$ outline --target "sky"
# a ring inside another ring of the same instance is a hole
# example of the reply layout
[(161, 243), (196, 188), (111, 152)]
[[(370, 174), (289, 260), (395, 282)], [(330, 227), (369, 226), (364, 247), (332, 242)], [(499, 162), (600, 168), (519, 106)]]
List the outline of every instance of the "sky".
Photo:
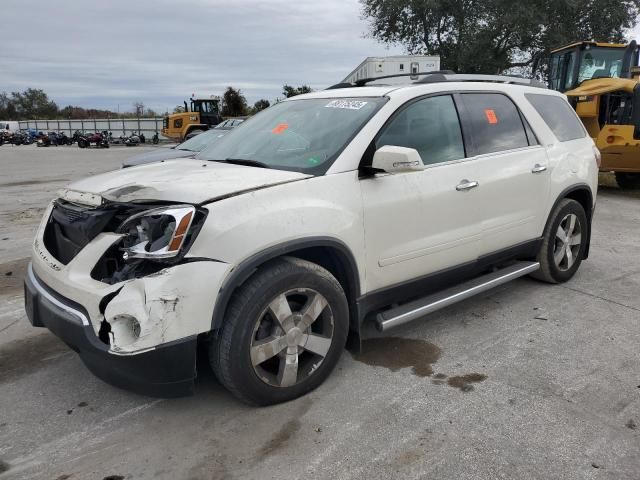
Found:
[[(2, 22), (0, 32), (0, 91), (22, 91), (29, 87), (43, 89), (61, 107), (69, 105), (110, 109), (114, 111), (131, 111), (134, 102), (140, 101), (157, 112), (171, 110), (194, 93), (200, 96), (221, 95), (227, 86), (239, 87), (251, 105), (260, 98), (271, 100), (281, 96), (282, 84), (298, 85), (307, 84), (318, 90), (340, 81), (367, 56), (382, 56), (405, 53), (398, 45), (389, 48), (366, 36), (369, 24), (362, 18), (358, 0), (109, 0), (102, 1), (66, 0), (2, 0)], [(640, 41), (640, 26), (628, 35)]]
[(130, 111), (134, 102), (139, 101), (158, 112), (170, 111), (193, 93), (200, 96), (221, 95), (227, 86), (239, 87), (251, 105), (260, 98), (272, 99), (281, 96), (282, 84), (298, 85), (307, 84), (318, 90), (340, 81), (366, 57), (403, 54), (401, 47), (388, 48), (365, 35), (368, 29), (367, 21), (361, 18), (360, 6), (357, 0), (128, 0), (87, 1), (77, 0), (59, 0), (46, 2), (34, 0), (2, 0), (2, 27), (0, 31), (0, 91), (22, 91), (29, 87), (43, 89), (59, 106), (74, 105), (124, 111)]

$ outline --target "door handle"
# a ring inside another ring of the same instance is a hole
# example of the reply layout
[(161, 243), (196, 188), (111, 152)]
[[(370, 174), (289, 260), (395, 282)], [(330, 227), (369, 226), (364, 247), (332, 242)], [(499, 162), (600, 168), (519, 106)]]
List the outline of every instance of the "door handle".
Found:
[(465, 179), (461, 181), (461, 183), (456, 186), (456, 190), (459, 191), (466, 191), (474, 188), (479, 186), (479, 183), (476, 181), (470, 181)]
[(536, 165), (532, 168), (531, 172), (535, 174), (543, 172), (547, 170), (547, 168), (545, 165), (535, 164)]

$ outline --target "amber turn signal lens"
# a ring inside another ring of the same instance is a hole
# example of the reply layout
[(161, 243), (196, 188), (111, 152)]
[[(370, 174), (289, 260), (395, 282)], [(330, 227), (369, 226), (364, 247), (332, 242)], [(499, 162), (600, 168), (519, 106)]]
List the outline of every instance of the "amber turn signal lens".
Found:
[(615, 137), (613, 136), (609, 136), (606, 138), (606, 142), (610, 144), (614, 143), (615, 139)]

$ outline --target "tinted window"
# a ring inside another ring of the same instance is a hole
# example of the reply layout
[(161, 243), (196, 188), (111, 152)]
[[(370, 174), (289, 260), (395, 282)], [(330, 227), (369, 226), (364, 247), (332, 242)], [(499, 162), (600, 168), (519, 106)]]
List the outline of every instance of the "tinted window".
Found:
[(585, 137), (586, 133), (579, 119), (572, 108), (564, 98), (556, 96), (537, 94), (526, 94), (525, 96), (551, 129), (559, 141), (563, 142)]
[(529, 144), (520, 114), (513, 102), (506, 95), (483, 93), (481, 94), (462, 94), (463, 100), (469, 116), (473, 134), (474, 143), (478, 154), (484, 154), (519, 148), (527, 147)]
[(417, 150), (425, 164), (431, 164), (464, 158), (465, 154), (463, 141), (457, 112), (452, 97), (447, 95), (422, 99), (411, 104), (400, 112), (385, 129), (376, 143), (377, 148), (387, 145), (413, 148)]

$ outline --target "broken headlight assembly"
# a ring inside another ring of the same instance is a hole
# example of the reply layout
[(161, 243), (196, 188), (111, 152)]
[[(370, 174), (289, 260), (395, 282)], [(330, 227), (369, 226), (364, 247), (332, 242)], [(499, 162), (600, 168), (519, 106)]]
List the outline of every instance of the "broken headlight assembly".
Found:
[(124, 234), (123, 243), (121, 247), (123, 260), (136, 259), (154, 259), (161, 260), (178, 256), (181, 252), (196, 216), (196, 208), (190, 205), (178, 205), (156, 208), (139, 213), (128, 218), (118, 227), (117, 232)]

